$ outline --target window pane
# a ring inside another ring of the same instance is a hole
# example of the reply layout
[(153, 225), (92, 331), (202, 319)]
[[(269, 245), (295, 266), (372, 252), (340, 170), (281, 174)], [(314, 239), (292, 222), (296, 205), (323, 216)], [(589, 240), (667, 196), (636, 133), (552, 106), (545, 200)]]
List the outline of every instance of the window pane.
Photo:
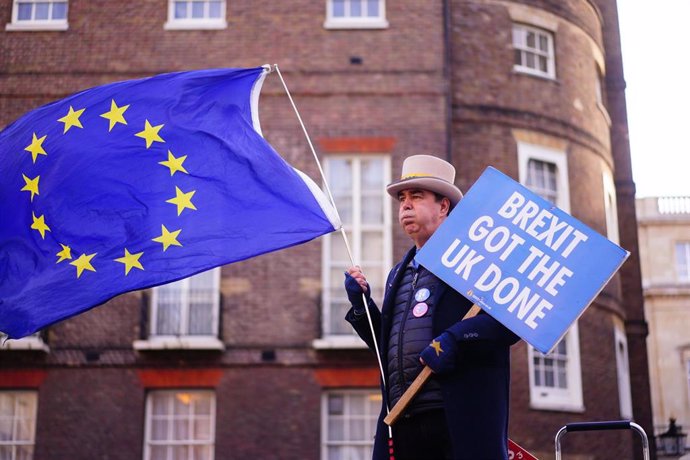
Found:
[(370, 17), (378, 17), (380, 16), (379, 9), (379, 4), (380, 0), (368, 0), (367, 5), (367, 15)]
[(204, 17), (204, 2), (192, 2), (192, 18), (198, 19)]
[(158, 300), (156, 326), (156, 333), (159, 335), (176, 335), (180, 333), (180, 314), (181, 305), (179, 295), (179, 290), (176, 296), (175, 293), (176, 291), (169, 290), (159, 293)]
[(209, 5), (209, 17), (212, 18), (220, 18), (222, 10), (221, 6), (222, 6), (220, 1), (211, 1)]
[(207, 417), (195, 419), (193, 426), (194, 431), (193, 434), (193, 439), (198, 440), (210, 440), (211, 438), (210, 419)]
[(514, 64), (519, 65), (523, 65), (523, 59), (522, 57), (523, 53), (521, 50), (515, 49), (514, 52)]
[(539, 70), (546, 73), (548, 70), (547, 65), (547, 61), (546, 57), (542, 56), (539, 56), (538, 58), (539, 66)]
[(67, 13), (67, 3), (54, 3), (53, 5), (53, 9), (52, 18), (56, 20), (59, 20), (66, 19)]
[(167, 460), (167, 447), (163, 446), (151, 446), (150, 451), (150, 456), (151, 460)]
[(168, 419), (153, 419), (151, 425), (151, 439), (156, 441), (161, 440), (168, 440)]
[[(370, 261), (383, 261), (383, 233), (380, 231), (372, 231), (370, 232), (362, 232), (363, 258)], [(380, 280), (371, 279), (370, 284)]]
[(35, 8), (35, 19), (38, 20), (48, 20), (49, 18), (49, 11), (50, 5), (51, 4), (42, 2), (43, 3), (36, 3)]
[(525, 66), (531, 68), (535, 68), (535, 56), (531, 53), (525, 53), (525, 58), (526, 58), (525, 62)]
[(208, 460), (212, 458), (212, 451), (210, 446), (196, 446), (192, 447), (194, 453), (193, 460)]
[(188, 453), (189, 447), (187, 446), (176, 446), (172, 448), (172, 460), (189, 460), (188, 457)]
[(539, 49), (544, 52), (548, 52), (548, 43), (547, 36), (540, 34), (539, 37)]
[(344, 17), (345, 15), (345, 0), (332, 0), (333, 16), (336, 17)]
[(0, 440), (11, 440), (13, 431), (12, 429), (13, 423), (12, 418), (0, 418)]
[(187, 2), (179, 1), (174, 3), (174, 17), (177, 19), (182, 19), (187, 17)]
[(529, 48), (535, 48), (535, 34), (532, 32), (528, 31), (526, 35), (526, 43)]
[[(33, 446), (17, 446), (16, 451), (16, 460), (32, 460), (33, 458)], [(1, 455), (0, 458), (2, 458)]]
[(32, 8), (32, 4), (26, 3), (21, 3), (19, 4), (18, 5), (18, 9), (17, 16), (18, 20), (31, 20)]
[(353, 17), (361, 17), (362, 15), (362, 7), (361, 0), (350, 0), (350, 16)]

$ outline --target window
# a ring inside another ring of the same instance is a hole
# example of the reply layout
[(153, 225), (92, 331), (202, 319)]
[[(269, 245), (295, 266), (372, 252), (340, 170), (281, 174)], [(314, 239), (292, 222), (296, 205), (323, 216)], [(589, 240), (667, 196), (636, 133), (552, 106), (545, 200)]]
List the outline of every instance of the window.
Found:
[(381, 406), (381, 394), (377, 391), (332, 391), (324, 394), (322, 400), (322, 441), (321, 460), (353, 460), (371, 458), (373, 447), (373, 439)]
[(622, 326), (617, 324), (614, 329), (615, 347), (618, 383), (619, 397), (620, 417), (626, 419), (632, 419), (633, 414), (632, 409), (632, 400), (630, 382), (629, 361), (627, 339)]
[(37, 405), (37, 393), (33, 391), (1, 391), (0, 396), (0, 459), (17, 460), (32, 460), (34, 448)]
[[(391, 200), (385, 191), (385, 185), (390, 182), (390, 157), (381, 155), (332, 155), (325, 160), (325, 173), (345, 230), (354, 260), (362, 267), (372, 289), (372, 297), (379, 305), (383, 297), (385, 280), (391, 265), (392, 243)], [(323, 332), (332, 342), (340, 340), (345, 345), (363, 346), (344, 317), (350, 306), (343, 286), (344, 272), (351, 262), (341, 234), (335, 233), (324, 236), (322, 273), (323, 295)]]
[(617, 214), (616, 193), (613, 177), (610, 171), (605, 170), (603, 175), (604, 204), (606, 224), (607, 238), (613, 242), (619, 245), (619, 234)]
[(514, 68), (516, 71), (549, 78), (555, 78), (555, 59), (553, 34), (547, 31), (521, 24), (513, 24)]
[(135, 342), (135, 348), (141, 349), (154, 348), (183, 348), (222, 349), (223, 345), (218, 339), (220, 308), (220, 267), (175, 282), (153, 288), (152, 292), (149, 321), (149, 340)]
[(388, 27), (385, 12), (385, 0), (327, 0), (327, 17), (323, 27), (330, 28), (384, 28)]
[(12, 22), (6, 26), (6, 30), (66, 30), (68, 26), (67, 20), (68, 6), (68, 0), (13, 0)]
[(580, 362), (578, 331), (578, 326), (575, 322), (565, 336), (556, 346), (552, 352), (545, 355), (528, 345), (528, 351), (530, 378), (530, 403), (532, 408), (574, 411), (584, 411), (581, 385)]
[[(582, 392), (578, 326), (574, 324), (550, 354), (545, 355), (528, 346), (528, 364), (530, 376), (530, 401), (533, 408), (544, 409), (579, 411), (583, 410), (583, 399)], [(518, 159), (520, 182), (541, 197), (555, 204), (564, 211), (569, 212), (569, 189), (566, 153), (562, 151), (540, 145), (519, 141), (518, 146)]]
[(690, 242), (686, 241), (687, 242), (676, 242), (676, 252), (677, 274), (679, 281), (686, 282), (690, 282)]
[(168, 11), (168, 21), (163, 28), (171, 30), (178, 29), (223, 29), (227, 27), (226, 16), (226, 0), (169, 0)]
[(49, 348), (43, 340), (38, 332), (18, 340), (11, 339), (7, 339), (7, 335), (1, 332), (0, 333), (0, 351), (7, 350), (30, 350), (49, 351)]
[(216, 403), (214, 391), (161, 390), (148, 393), (146, 408), (145, 447), (144, 460), (213, 460), (214, 456)]

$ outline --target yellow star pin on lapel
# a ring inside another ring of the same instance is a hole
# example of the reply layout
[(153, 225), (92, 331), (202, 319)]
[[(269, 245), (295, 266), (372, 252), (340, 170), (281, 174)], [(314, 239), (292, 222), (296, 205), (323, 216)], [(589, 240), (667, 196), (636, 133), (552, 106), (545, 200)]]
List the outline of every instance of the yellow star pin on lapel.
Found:
[(445, 351), (441, 348), (441, 344), (439, 341), (435, 340), (434, 339), (430, 345), (430, 346), (435, 349), (437, 356), (440, 356), (440, 352), (441, 353)]

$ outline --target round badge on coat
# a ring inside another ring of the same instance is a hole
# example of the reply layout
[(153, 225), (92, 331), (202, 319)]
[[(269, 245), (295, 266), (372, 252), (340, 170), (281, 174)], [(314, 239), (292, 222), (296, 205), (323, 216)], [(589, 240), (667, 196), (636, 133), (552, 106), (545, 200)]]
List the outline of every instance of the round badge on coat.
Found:
[(430, 296), (430, 290), (426, 288), (422, 288), (415, 293), (415, 299), (419, 302), (423, 302), (427, 300)]
[(414, 306), (412, 311), (414, 316), (418, 318), (423, 316), (427, 313), (429, 308), (427, 304), (423, 302), (419, 302), (421, 303), (418, 303)]

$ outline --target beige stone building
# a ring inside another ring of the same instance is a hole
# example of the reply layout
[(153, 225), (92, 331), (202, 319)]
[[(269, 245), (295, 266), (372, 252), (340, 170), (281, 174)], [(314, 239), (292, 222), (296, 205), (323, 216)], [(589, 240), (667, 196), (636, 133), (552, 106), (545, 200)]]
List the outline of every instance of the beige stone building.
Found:
[(686, 433), (690, 427), (690, 197), (638, 198), (636, 205), (639, 224), (639, 245), (645, 304), (645, 316), (648, 322), (650, 333), (648, 339), (649, 369), (652, 397), (654, 424), (658, 432), (668, 429), (669, 418), (675, 418)]

